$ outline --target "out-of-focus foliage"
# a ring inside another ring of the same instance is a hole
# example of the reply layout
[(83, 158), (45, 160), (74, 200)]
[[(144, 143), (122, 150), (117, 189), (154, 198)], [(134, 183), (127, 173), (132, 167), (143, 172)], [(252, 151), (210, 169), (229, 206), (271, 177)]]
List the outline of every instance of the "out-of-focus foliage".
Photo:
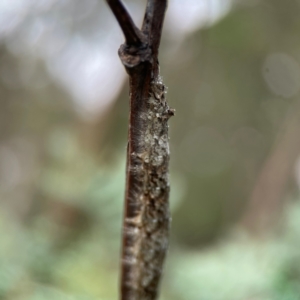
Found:
[[(177, 113), (170, 121), (171, 141), (171, 203), (173, 220), (171, 244), (162, 285), (162, 300), (297, 300), (300, 293), (300, 210), (299, 189), (300, 117), (299, 100), (300, 78), (299, 1), (268, 0), (264, 1), (233, 1), (189, 1), (190, 8), (184, 8), (183, 2), (172, 0), (160, 50), (160, 62), (162, 74), (168, 87), (168, 100)], [(125, 177), (126, 139), (128, 119), (128, 85), (121, 86), (126, 76), (117, 57), (117, 49), (122, 40), (119, 28), (103, 1), (16, 0), (0, 2), (0, 81), (0, 300), (101, 300), (118, 299), (119, 263)], [(127, 1), (137, 21), (143, 7), (140, 1)], [(257, 225), (256, 232), (249, 230)]]
[(120, 236), (122, 201), (124, 181), (124, 163), (118, 163), (114, 166), (98, 168), (92, 158), (85, 155), (78, 146), (76, 138), (68, 131), (59, 130), (50, 136), (47, 146), (52, 163), (42, 172), (37, 183), (38, 192), (45, 196), (43, 203), (37, 202), (27, 221), (25, 226), (21, 224), (11, 215), (1, 210), (1, 253), (0, 257), (1, 273), (1, 296), (7, 299), (70, 299), (115, 299), (117, 291), (116, 282), (118, 265), (119, 241)]
[[(57, 198), (61, 197), (61, 191), (56, 192), (58, 187), (65, 189), (64, 201), (57, 203), (58, 207), (44, 213), (35, 214), (28, 226), (22, 226), (11, 216), (1, 209), (0, 228), (1, 239), (0, 250), (0, 299), (34, 299), (38, 300), (57, 299), (117, 299), (118, 262), (117, 262), (120, 227), (121, 188), (115, 188), (124, 183), (123, 162), (111, 169), (89, 173), (91, 180), (76, 181), (77, 192), (75, 196), (73, 189), (68, 189), (69, 179), (68, 172), (74, 172), (72, 160), (59, 160), (65, 167), (53, 170), (47, 176), (50, 182), (58, 176), (60, 180), (45, 186), (43, 176), (40, 184)], [(271, 235), (260, 240), (251, 238), (241, 231), (225, 236), (217, 243), (202, 249), (188, 249), (175, 244), (171, 248), (164, 279), (162, 299), (207, 299), (211, 300), (270, 299), (298, 299), (300, 274), (299, 254), (300, 226), (300, 207), (297, 198), (296, 202), (288, 207), (279, 236)], [(78, 211), (85, 214), (90, 223), (82, 222), (78, 230), (72, 220)], [(96, 196), (104, 182), (107, 190), (100, 196)], [(69, 220), (61, 220), (59, 214), (69, 215)], [(81, 163), (82, 171), (90, 164), (87, 160), (87, 164)], [(85, 199), (80, 205), (76, 199)], [(95, 203), (95, 197), (100, 200)]]
[(214, 300), (229, 299), (237, 300), (244, 299), (257, 299), (261, 300), (274, 299), (298, 299), (300, 286), (299, 282), (300, 278), (299, 249), (300, 228), (299, 219), (300, 208), (298, 202), (288, 207), (281, 237), (271, 236), (266, 237), (262, 240), (255, 240), (241, 232), (236, 232), (224, 238), (216, 244), (200, 251), (180, 251), (171, 257), (169, 262), (171, 266), (169, 270), (169, 289), (174, 293), (165, 298), (167, 299), (210, 299)]

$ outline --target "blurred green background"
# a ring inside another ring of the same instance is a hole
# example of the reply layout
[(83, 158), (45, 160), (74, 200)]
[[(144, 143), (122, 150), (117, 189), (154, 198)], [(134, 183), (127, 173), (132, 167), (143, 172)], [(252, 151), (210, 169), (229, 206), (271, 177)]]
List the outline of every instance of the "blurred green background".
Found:
[[(300, 300), (300, 103), (299, 99), (300, 81), (300, 1), (264, 0), (192, 0), (186, 1), (170, 0), (160, 53), (161, 70), (168, 92), (169, 105), (176, 109), (176, 116), (170, 120), (171, 150), (171, 188), (172, 228), (170, 246), (162, 286), (161, 300)], [(119, 261), (124, 190), (128, 116), (128, 84), (126, 75), (117, 55), (117, 50), (124, 38), (104, 0), (0, 0), (0, 300), (109, 300), (118, 298)], [(142, 18), (145, 1), (129, 0), (125, 2), (139, 24)]]

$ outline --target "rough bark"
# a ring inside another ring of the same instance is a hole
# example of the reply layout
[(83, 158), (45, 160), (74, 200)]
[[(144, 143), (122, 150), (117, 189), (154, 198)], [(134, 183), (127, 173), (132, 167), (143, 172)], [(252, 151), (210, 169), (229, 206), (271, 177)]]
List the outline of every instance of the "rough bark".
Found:
[(166, 101), (166, 88), (159, 74), (158, 51), (165, 12), (167, 4), (167, 0), (148, 0), (143, 24), (141, 31), (136, 27), (120, 0), (107, 0), (123, 31), (126, 41), (119, 49), (119, 56), (129, 76), (130, 84), (130, 110), (127, 157), (127, 170), (123, 232), (122, 268), (121, 275), (121, 300), (149, 300), (156, 299), (158, 295), (159, 285), (164, 260), (168, 246), (168, 237), (170, 222), (170, 217), (168, 200), (169, 196), (169, 177), (168, 173), (169, 153), (168, 120), (175, 113), (169, 107)]

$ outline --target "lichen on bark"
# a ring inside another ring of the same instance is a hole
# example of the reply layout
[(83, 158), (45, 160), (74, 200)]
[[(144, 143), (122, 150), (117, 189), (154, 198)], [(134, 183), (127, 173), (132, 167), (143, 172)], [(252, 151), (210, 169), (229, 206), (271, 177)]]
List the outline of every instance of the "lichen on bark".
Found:
[(143, 129), (137, 137), (135, 142), (137, 151), (130, 151), (129, 156), (129, 176), (134, 178), (135, 185), (128, 193), (127, 200), (130, 206), (134, 207), (134, 214), (129, 217), (125, 216), (124, 225), (124, 238), (125, 242), (123, 260), (124, 280), (124, 284), (131, 296), (127, 299), (155, 299), (157, 295), (159, 280), (161, 276), (164, 260), (168, 246), (168, 236), (170, 224), (170, 216), (168, 199), (170, 190), (168, 169), (170, 152), (169, 151), (168, 120), (175, 112), (169, 108), (165, 97), (166, 89), (159, 76), (159, 78), (151, 83), (149, 96), (146, 107), (146, 111), (140, 114), (140, 124)]
[(119, 49), (119, 56), (129, 76), (130, 86), (130, 109), (128, 139), (126, 184), (123, 235), (122, 266), (121, 277), (121, 300), (153, 300), (157, 298), (159, 289), (159, 283), (168, 246), (168, 237), (170, 225), (170, 216), (168, 199), (170, 187), (169, 180), (169, 161), (170, 153), (169, 149), (168, 120), (174, 114), (174, 110), (170, 109), (166, 100), (166, 88), (159, 74), (158, 51), (165, 11), (167, 6), (167, 0), (148, 0), (143, 25), (141, 30), (137, 28), (120, 0), (107, 0), (123, 31), (126, 41)]

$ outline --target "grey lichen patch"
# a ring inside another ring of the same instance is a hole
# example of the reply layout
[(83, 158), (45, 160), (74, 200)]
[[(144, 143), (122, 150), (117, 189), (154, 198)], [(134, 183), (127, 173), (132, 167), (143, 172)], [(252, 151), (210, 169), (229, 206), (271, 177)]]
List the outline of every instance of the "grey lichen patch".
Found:
[(138, 208), (134, 217), (125, 219), (124, 230), (125, 238), (127, 241), (123, 257), (123, 264), (127, 271), (126, 281), (125, 284), (131, 291), (131, 300), (137, 300), (156, 299), (160, 276), (162, 271), (163, 263), (168, 246), (168, 237), (170, 222), (170, 217), (168, 200), (169, 196), (169, 181), (168, 170), (170, 151), (169, 152), (168, 119), (174, 114), (174, 110), (170, 109), (165, 97), (166, 93), (166, 88), (162, 82), (161, 78), (159, 78), (151, 83), (150, 93), (146, 105), (146, 110), (140, 116), (143, 128), (142, 132), (138, 136), (136, 142), (138, 145), (139, 152), (135, 152), (129, 153), (130, 167), (129, 171), (136, 184), (130, 196), (127, 200)]

